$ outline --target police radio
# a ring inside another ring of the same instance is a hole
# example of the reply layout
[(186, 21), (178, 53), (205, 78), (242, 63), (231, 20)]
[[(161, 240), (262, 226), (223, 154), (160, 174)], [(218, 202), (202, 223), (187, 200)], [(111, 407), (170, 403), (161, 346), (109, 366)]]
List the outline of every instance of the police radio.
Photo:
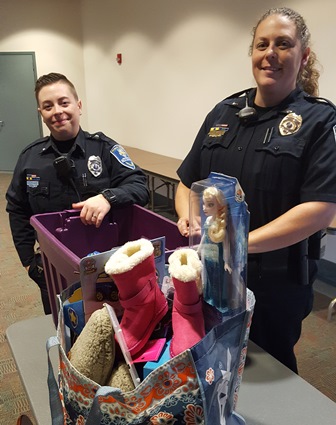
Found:
[(53, 163), (54, 167), (56, 170), (59, 177), (62, 178), (66, 179), (71, 185), (75, 191), (78, 198), (78, 202), (80, 202), (81, 198), (74, 181), (73, 178), (73, 172), (74, 166), (72, 162), (70, 161), (66, 155), (61, 155), (55, 159)]
[(248, 106), (248, 97), (246, 94), (246, 106), (242, 109), (241, 109), (237, 115), (241, 123), (244, 125), (250, 122), (256, 121), (258, 118), (258, 114), (255, 108)]
[(73, 168), (69, 160), (66, 155), (62, 155), (60, 156), (55, 159), (53, 164), (59, 176), (64, 178), (67, 179), (73, 178), (72, 177)]

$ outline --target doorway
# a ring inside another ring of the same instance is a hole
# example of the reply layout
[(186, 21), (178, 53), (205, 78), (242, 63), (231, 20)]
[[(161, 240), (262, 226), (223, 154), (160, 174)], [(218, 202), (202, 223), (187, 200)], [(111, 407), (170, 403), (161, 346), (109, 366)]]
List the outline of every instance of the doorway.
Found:
[(42, 136), (42, 123), (37, 108), (34, 92), (36, 77), (36, 64), (34, 52), (0, 52), (0, 157), (0, 171), (13, 171), (19, 155), (23, 148), (35, 140)]

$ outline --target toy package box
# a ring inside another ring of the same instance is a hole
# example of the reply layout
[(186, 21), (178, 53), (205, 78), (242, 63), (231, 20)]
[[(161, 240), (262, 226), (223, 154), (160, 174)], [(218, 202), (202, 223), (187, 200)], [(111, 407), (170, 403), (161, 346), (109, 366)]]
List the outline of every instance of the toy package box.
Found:
[(246, 283), (247, 245), (249, 225), (249, 215), (242, 188), (236, 178), (217, 173), (211, 173), (207, 179), (193, 183), (190, 193), (190, 246), (195, 248), (198, 252), (203, 264), (202, 276), (203, 292), (204, 299), (208, 305), (215, 307), (218, 311), (224, 314), (246, 308)]

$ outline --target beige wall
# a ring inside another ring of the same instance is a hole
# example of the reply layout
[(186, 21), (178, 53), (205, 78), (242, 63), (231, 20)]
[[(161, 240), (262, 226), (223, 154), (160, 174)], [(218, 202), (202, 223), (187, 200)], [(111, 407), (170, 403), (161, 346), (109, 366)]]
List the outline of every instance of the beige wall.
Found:
[[(187, 153), (206, 114), (215, 103), (234, 92), (253, 85), (248, 49), (251, 29), (260, 15), (269, 6), (282, 4), (277, 1), (214, 0), (210, 1), (200, 0), (103, 0), (97, 1), (83, 0), (83, 31), (86, 84), (90, 127), (102, 129), (122, 143), (181, 158)], [(336, 29), (334, 22), (336, 7), (334, 0), (311, 1), (290, 0), (285, 3), (295, 8), (304, 15), (311, 30), (315, 48), (325, 69), (321, 79), (321, 94), (336, 102), (336, 89), (334, 81), (335, 58), (331, 50), (332, 41), (336, 38)], [(120, 67), (115, 61), (117, 53), (123, 53), (123, 63)]]
[[(86, 103), (85, 91), (82, 30), (81, 19), (81, 2), (76, 0), (59, 0), (55, 1), (43, 0), (0, 0), (0, 52), (11, 52), (34, 51), (36, 56), (37, 76), (54, 71), (63, 73), (76, 83), (78, 91)], [(82, 124), (87, 126), (87, 115), (84, 111)], [(44, 131), (48, 134), (48, 130), (44, 127)]]
[[(101, 130), (122, 144), (136, 146), (156, 152), (181, 158), (187, 153), (206, 114), (213, 105), (229, 94), (253, 85), (248, 54), (251, 29), (262, 12), (270, 6), (285, 4), (296, 9), (304, 15), (312, 33), (313, 45), (324, 68), (320, 83), (321, 94), (336, 102), (336, 92), (334, 72), (335, 60), (333, 42), (336, 38), (336, 27), (334, 23), (336, 8), (335, 0), (289, 0), (285, 3), (276, 1), (214, 0), (60, 0), (56, 2), (43, 0), (0, 0), (0, 51), (36, 51), (38, 75), (53, 71), (63, 72), (74, 82), (86, 107), (82, 119), (82, 126), (89, 131)], [(119, 66), (115, 59), (117, 53), (123, 53), (123, 64)]]

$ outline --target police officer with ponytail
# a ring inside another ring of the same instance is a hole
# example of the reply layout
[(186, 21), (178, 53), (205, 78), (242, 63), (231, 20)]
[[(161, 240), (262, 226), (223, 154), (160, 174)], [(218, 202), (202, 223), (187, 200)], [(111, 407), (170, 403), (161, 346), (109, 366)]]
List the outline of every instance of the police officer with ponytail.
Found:
[(254, 29), (252, 42), (250, 50), (255, 87), (230, 96), (215, 106), (205, 119), (191, 149), (178, 171), (180, 181), (176, 195), (176, 209), (179, 216), (178, 226), (182, 235), (189, 236), (189, 192), (193, 182), (207, 178), (211, 171), (236, 177), (241, 184), (250, 213), (250, 231), (248, 241), (248, 265), (247, 286), (255, 293), (256, 303), (250, 335), (252, 340), (295, 372), (299, 371), (293, 349), (300, 337), (302, 321), (312, 310), (313, 292), (312, 285), (316, 275), (321, 229), (328, 227), (336, 212), (336, 108), (330, 101), (318, 97), (318, 72), (315, 55), (310, 46), (310, 34), (302, 16), (288, 8), (276, 8), (268, 11), (263, 15)]

